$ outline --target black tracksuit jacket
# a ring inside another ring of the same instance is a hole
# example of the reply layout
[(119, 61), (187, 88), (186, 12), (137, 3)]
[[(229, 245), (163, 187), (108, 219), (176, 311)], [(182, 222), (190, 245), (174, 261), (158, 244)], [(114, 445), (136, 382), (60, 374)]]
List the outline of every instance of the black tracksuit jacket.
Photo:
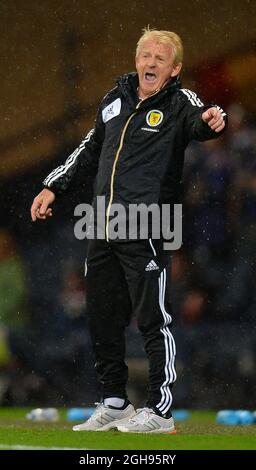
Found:
[[(201, 118), (202, 113), (214, 104), (205, 106), (193, 91), (181, 88), (179, 77), (173, 78), (159, 91), (150, 97), (140, 101), (137, 94), (138, 78), (137, 73), (129, 73), (119, 78), (116, 87), (105, 96), (98, 110), (95, 126), (87, 135), (80, 145), (68, 158), (65, 163), (51, 172), (45, 180), (43, 184), (57, 194), (66, 190), (75, 174), (80, 169), (94, 168), (97, 175), (95, 189), (95, 196), (105, 196), (106, 206), (106, 216), (108, 220), (109, 209), (113, 203), (120, 203), (127, 207), (129, 203), (136, 204), (143, 203), (147, 205), (178, 202), (178, 196), (184, 161), (184, 152), (189, 142), (193, 139), (203, 141), (218, 137), (220, 133), (213, 132)], [(221, 110), (225, 120), (227, 115)]]

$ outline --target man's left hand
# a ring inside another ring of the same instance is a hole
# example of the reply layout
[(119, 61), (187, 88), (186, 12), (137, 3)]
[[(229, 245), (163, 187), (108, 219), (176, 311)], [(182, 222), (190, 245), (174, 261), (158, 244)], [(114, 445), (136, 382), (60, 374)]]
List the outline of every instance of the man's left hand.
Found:
[(216, 108), (216, 107), (212, 107), (208, 109), (201, 116), (203, 121), (208, 124), (209, 127), (216, 132), (220, 132), (225, 126), (225, 121), (222, 115), (223, 111)]

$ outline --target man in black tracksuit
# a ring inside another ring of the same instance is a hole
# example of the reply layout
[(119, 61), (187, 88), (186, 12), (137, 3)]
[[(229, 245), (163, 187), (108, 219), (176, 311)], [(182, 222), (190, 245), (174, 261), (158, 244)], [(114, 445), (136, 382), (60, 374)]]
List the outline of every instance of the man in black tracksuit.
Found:
[[(87, 285), (89, 323), (96, 357), (96, 368), (102, 390), (102, 403), (97, 407), (94, 415), (86, 423), (73, 427), (75, 431), (88, 430), (107, 430), (117, 427), (120, 431), (133, 432), (175, 432), (171, 411), (172, 396), (171, 389), (176, 377), (174, 364), (176, 348), (170, 328), (172, 317), (166, 288), (170, 272), (170, 254), (164, 249), (163, 238), (153, 240), (150, 228), (148, 238), (133, 240), (127, 232), (125, 238), (113, 239), (110, 230), (113, 217), (113, 204), (120, 204), (128, 214), (130, 204), (145, 204), (146, 208), (153, 204), (170, 204), (171, 209), (177, 200), (182, 173), (185, 148), (192, 139), (202, 141), (218, 137), (225, 126), (226, 116), (222, 109), (215, 105), (204, 105), (194, 92), (181, 88), (179, 77), (182, 60), (182, 42), (174, 32), (147, 30), (139, 40), (136, 55), (137, 72), (122, 76), (117, 82), (117, 86), (105, 96), (99, 108), (94, 129), (90, 131), (80, 145), (61, 166), (50, 173), (44, 181), (45, 188), (34, 200), (31, 210), (33, 220), (44, 219), (52, 213), (50, 206), (57, 195), (65, 191), (77, 171), (94, 167), (96, 174), (94, 209), (98, 195), (104, 197), (106, 208), (105, 215), (105, 239), (95, 239), (89, 242)], [(125, 343), (124, 332), (132, 313), (136, 315), (149, 362), (149, 383), (146, 407), (136, 411), (127, 399), (126, 388), (128, 373), (125, 359)]]

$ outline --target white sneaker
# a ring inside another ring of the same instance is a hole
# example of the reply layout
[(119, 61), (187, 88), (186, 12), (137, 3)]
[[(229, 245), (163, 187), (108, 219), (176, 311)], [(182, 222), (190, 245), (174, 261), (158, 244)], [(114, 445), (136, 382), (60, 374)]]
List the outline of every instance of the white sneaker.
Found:
[(106, 431), (117, 428), (117, 424), (121, 424), (136, 414), (136, 412), (132, 404), (129, 403), (124, 409), (117, 409), (107, 406), (103, 405), (102, 403), (98, 403), (94, 413), (87, 421), (81, 424), (73, 426), (73, 431)]
[(173, 418), (166, 419), (156, 414), (153, 409), (147, 408), (141, 408), (143, 409), (138, 409), (136, 415), (127, 420), (125, 423), (121, 423), (117, 425), (117, 429), (122, 432), (141, 433), (159, 433), (176, 434)]

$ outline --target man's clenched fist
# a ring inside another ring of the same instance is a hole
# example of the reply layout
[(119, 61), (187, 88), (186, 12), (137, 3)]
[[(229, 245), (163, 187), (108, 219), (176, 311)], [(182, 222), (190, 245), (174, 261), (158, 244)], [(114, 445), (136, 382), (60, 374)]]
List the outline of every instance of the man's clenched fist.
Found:
[(202, 114), (202, 120), (206, 123), (207, 123), (210, 128), (216, 132), (220, 132), (225, 126), (225, 121), (223, 116), (225, 115), (224, 111), (221, 109), (216, 108), (218, 107), (212, 107), (208, 109)]

